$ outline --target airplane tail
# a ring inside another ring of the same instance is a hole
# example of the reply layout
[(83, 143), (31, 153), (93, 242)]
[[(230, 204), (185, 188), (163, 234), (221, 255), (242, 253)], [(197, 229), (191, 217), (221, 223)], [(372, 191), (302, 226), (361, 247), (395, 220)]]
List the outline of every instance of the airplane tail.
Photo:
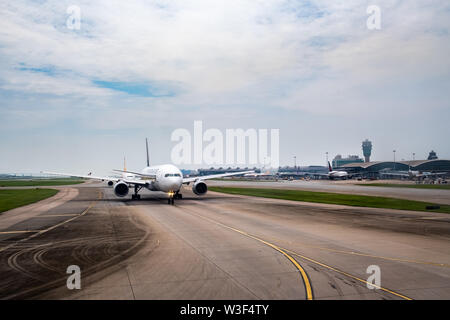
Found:
[(148, 140), (148, 138), (146, 138), (146, 147), (147, 163), (147, 167), (148, 167), (150, 166), (149, 157)]
[(332, 168), (330, 163), (328, 160), (328, 167), (330, 173), (332, 170)]
[(122, 170), (127, 171), (126, 166), (126, 159), (124, 156), (124, 169)]

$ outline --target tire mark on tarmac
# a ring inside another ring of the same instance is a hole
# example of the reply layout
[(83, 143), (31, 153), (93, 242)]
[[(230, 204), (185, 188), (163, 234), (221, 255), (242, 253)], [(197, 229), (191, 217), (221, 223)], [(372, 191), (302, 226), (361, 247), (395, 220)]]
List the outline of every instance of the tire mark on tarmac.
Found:
[(2, 248), (0, 248), (0, 253), (11, 248), (20, 243), (22, 243), (34, 238), (45, 233), (74, 220), (82, 216), (83, 216), (96, 204), (97, 200), (101, 199), (102, 194), (99, 190), (98, 197), (98, 199), (91, 202), (89, 206), (83, 212), (78, 215), (52, 226), (46, 229), (40, 231), (26, 238), (23, 238), (13, 243)]
[[(106, 236), (98, 236), (86, 237), (43, 243), (37, 240), (38, 236), (43, 234), (87, 214), (90, 209), (98, 202), (102, 195), (99, 190), (99, 195), (97, 200), (91, 202), (89, 206), (80, 214), (46, 229), (29, 237), (17, 241), (3, 248), (0, 252), (6, 252), (16, 249), (17, 251), (11, 254), (7, 259), (7, 265), (13, 270), (24, 276), (37, 282), (37, 286), (23, 290), (15, 290), (9, 294), (5, 290), (1, 299), (12, 299), (32, 297), (63, 285), (66, 281), (66, 276), (62, 269), (61, 270), (45, 261), (45, 256), (52, 250), (60, 250), (65, 251), (64, 248), (72, 249), (71, 255), (77, 258), (77, 262), (82, 259), (90, 261), (92, 265), (82, 271), (85, 277), (97, 275), (98, 270), (104, 275), (109, 267), (117, 267), (121, 261), (134, 253), (142, 244), (149, 237), (150, 231), (142, 226), (132, 214), (126, 218), (138, 229), (144, 231), (142, 236), (135, 233), (127, 233), (119, 237), (115, 234), (115, 244), (120, 247), (127, 246), (124, 250), (117, 249), (113, 250), (110, 237)], [(99, 262), (95, 261), (89, 257), (89, 248), (85, 247), (95, 247), (101, 249), (102, 252), (110, 252), (115, 254), (107, 255), (108, 259)], [(20, 260), (24, 260), (24, 262), (33, 261), (35, 265), (47, 270), (47, 275), (53, 276), (54, 280), (45, 277), (41, 270), (39, 274), (32, 272), (29, 266), (27, 267), (20, 263)], [(5, 280), (7, 285), (14, 285), (14, 281), (10, 278)], [(81, 255), (77, 255), (75, 248), (80, 248), (78, 251)], [(31, 282), (26, 282), (25, 286), (29, 286)], [(55, 273), (60, 274), (55, 280)], [(84, 243), (84, 248), (79, 246)], [(53, 260), (59, 263), (59, 259)], [(36, 241), (28, 241), (32, 239)]]

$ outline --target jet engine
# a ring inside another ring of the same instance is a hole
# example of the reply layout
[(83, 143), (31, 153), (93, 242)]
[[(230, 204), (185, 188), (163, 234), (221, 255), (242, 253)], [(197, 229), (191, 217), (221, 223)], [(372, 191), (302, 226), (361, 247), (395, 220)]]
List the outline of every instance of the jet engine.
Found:
[(125, 197), (129, 192), (129, 188), (127, 184), (121, 181), (117, 182), (114, 187), (114, 192), (116, 196), (121, 197)]
[(192, 187), (192, 191), (197, 195), (202, 195), (206, 194), (207, 190), (207, 186), (205, 182), (201, 181), (198, 181), (194, 183)]

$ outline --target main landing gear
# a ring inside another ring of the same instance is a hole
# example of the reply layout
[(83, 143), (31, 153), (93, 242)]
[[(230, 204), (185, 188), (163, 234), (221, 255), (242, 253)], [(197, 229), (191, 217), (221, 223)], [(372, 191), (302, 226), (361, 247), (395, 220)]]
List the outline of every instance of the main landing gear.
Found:
[(135, 185), (134, 190), (134, 194), (132, 194), (132, 200), (140, 200), (141, 198), (141, 197), (138, 193), (142, 188), (141, 186)]

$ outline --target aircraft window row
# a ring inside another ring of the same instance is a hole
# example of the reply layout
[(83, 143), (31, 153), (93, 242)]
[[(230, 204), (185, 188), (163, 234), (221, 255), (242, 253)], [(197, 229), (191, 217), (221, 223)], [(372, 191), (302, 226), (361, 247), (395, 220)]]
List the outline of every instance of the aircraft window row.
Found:
[(174, 173), (176, 174), (165, 174), (165, 177), (180, 177), (182, 176), (178, 173)]

